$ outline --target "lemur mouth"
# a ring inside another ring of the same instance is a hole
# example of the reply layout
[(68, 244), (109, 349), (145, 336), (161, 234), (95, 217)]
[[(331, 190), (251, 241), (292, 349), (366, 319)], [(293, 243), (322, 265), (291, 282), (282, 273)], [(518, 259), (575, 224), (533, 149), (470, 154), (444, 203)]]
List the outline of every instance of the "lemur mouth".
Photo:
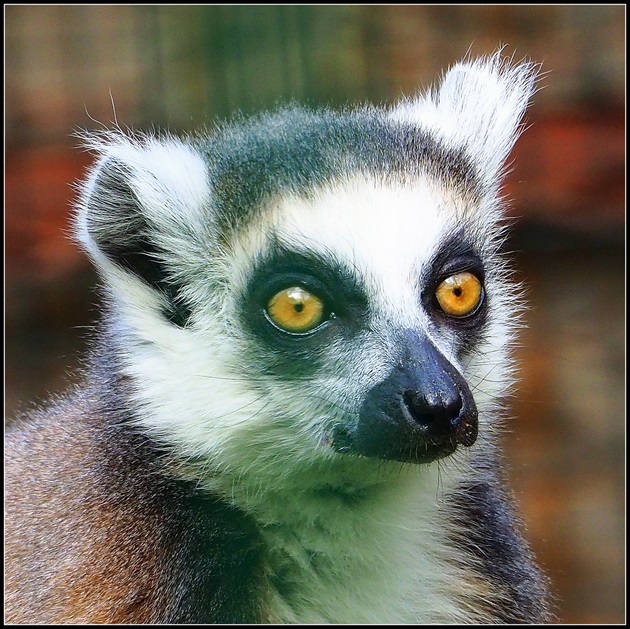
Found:
[(455, 452), (457, 446), (448, 441), (444, 443), (428, 443), (423, 445), (419, 445), (414, 448), (406, 448), (397, 453), (393, 452), (386, 459), (414, 463), (418, 464), (429, 463), (439, 459), (446, 458)]
[(479, 431), (476, 411), (452, 424), (451, 429), (444, 434), (428, 434), (417, 426), (387, 420), (382, 415), (377, 427), (379, 431), (361, 429), (352, 431), (340, 426), (336, 427), (329, 443), (336, 451), (344, 454), (417, 464), (424, 464), (448, 457), (456, 451), (458, 446), (469, 447), (475, 443)]
[(424, 464), (448, 457), (456, 451), (458, 443), (451, 439), (438, 439), (417, 440), (413, 443), (407, 443), (400, 446), (383, 447), (378, 450), (362, 450), (355, 447), (345, 439), (334, 438), (331, 444), (336, 451), (345, 454), (394, 461), (418, 464)]
[(460, 431), (460, 434), (442, 438), (433, 437), (415, 440), (415, 442), (409, 442), (398, 449), (394, 449), (375, 455), (379, 458), (419, 464), (423, 464), (430, 463), (436, 460), (445, 458), (451, 455), (456, 451), (458, 446), (470, 447), (476, 441), (477, 429), (475, 426), (470, 428), (466, 434)]

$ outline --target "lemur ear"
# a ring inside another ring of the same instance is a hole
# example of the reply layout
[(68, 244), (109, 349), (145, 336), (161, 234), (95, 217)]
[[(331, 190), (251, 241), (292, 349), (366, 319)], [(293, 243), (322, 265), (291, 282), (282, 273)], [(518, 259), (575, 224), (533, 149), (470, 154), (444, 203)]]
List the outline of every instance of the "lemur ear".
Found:
[(130, 138), (121, 134), (108, 133), (85, 137), (86, 146), (98, 154), (97, 162), (86, 182), (81, 187), (75, 223), (75, 236), (87, 251), (108, 283), (114, 283), (123, 290), (139, 278), (150, 289), (155, 289), (173, 306), (178, 297), (174, 292), (178, 276), (185, 272), (186, 260), (198, 260), (197, 252), (188, 251), (195, 246), (203, 230), (203, 214), (208, 204), (209, 192), (205, 161), (192, 148), (174, 139)]
[(75, 224), (75, 234), (99, 267), (111, 263), (135, 273), (150, 282), (144, 271), (151, 273), (149, 261), (159, 259), (160, 254), (180, 250), (179, 246), (187, 242), (185, 235), (199, 227), (202, 211), (207, 205), (209, 193), (205, 162), (194, 150), (175, 139), (131, 138), (120, 134), (86, 136), (86, 146), (97, 153), (99, 157), (90, 175), (81, 188)]
[(476, 165), (483, 184), (489, 189), (494, 189), (498, 183), (504, 163), (519, 134), (519, 128), (524, 112), (535, 89), (535, 83), (539, 67), (535, 64), (527, 62), (515, 64), (509, 59), (501, 58), (500, 51), (490, 57), (460, 62), (447, 71), (438, 87), (420, 95), (416, 99), (403, 101), (390, 114), (392, 118), (412, 123), (438, 137), (449, 147), (463, 149), (472, 163)]

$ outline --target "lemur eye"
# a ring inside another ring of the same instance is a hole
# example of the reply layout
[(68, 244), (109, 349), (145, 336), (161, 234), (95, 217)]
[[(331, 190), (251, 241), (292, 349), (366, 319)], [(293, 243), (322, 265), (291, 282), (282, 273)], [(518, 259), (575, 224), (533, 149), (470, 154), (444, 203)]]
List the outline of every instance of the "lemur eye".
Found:
[(482, 300), (482, 285), (479, 279), (473, 274), (469, 272), (462, 272), (453, 275), (442, 281), (437, 288), (435, 294), (439, 305), (445, 314), (455, 317), (464, 317), (474, 312), (480, 304)]
[(274, 295), (267, 304), (266, 313), (271, 322), (284, 331), (292, 333), (301, 334), (311, 331), (321, 324), (324, 318), (324, 304), (319, 298), (300, 287), (294, 286), (283, 290)]

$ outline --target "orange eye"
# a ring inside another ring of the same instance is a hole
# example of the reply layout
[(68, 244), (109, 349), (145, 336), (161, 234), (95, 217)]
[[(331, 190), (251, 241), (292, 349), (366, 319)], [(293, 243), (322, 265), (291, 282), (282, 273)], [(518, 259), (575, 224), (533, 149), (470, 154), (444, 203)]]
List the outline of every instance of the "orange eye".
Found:
[(462, 272), (451, 276), (443, 280), (437, 288), (435, 293), (438, 303), (445, 314), (456, 317), (464, 317), (474, 312), (481, 302), (482, 296), (482, 286), (480, 281), (476, 276), (469, 272)]
[(316, 328), (324, 320), (324, 306), (321, 300), (301, 287), (296, 286), (282, 290), (272, 297), (268, 303), (266, 312), (271, 321), (282, 330), (293, 333), (306, 333)]

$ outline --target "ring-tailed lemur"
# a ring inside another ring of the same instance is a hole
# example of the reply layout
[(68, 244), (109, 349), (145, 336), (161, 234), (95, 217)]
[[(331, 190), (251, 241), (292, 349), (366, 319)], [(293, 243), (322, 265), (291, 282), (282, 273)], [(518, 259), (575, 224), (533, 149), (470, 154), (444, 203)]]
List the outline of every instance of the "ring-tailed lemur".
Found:
[(110, 132), (89, 137), (98, 160), (82, 189), (75, 231), (103, 278), (106, 310), (79, 388), (24, 418), (6, 437), (6, 620), (31, 623), (286, 622), (298, 623), (539, 622), (550, 618), (545, 584), (521, 535), (500, 469), (497, 445), (504, 396), (514, 380), (510, 351), (522, 304), (500, 249), (504, 237), (499, 192), (501, 173), (535, 83), (536, 68), (530, 63), (514, 64), (495, 56), (454, 65), (435, 90), (390, 108), (365, 107), (337, 112), (289, 107), (186, 139)]

